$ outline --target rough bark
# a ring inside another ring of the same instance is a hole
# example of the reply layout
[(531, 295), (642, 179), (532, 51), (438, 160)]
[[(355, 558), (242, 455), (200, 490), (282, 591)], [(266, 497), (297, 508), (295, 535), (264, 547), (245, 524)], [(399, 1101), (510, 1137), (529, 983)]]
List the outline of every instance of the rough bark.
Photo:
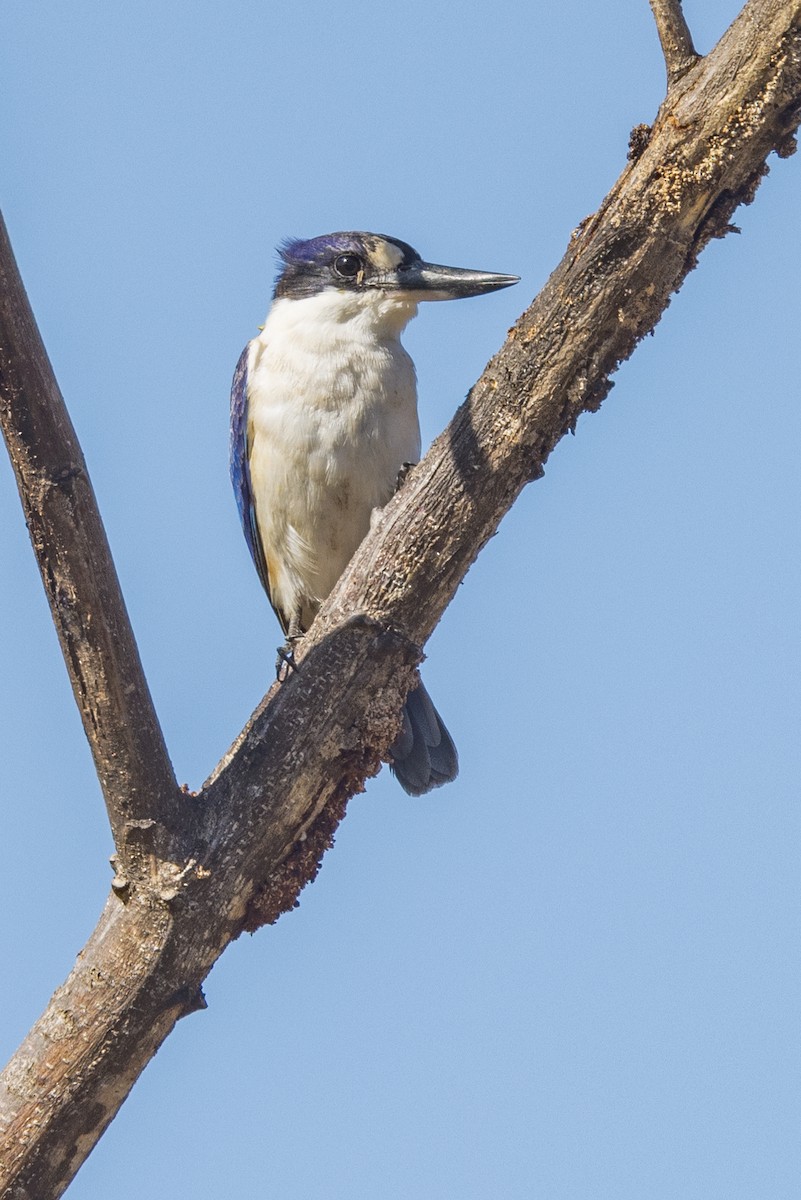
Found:
[(178, 788), (146, 681), (84, 458), (32, 313), (9, 242), (5, 225), (0, 215), (0, 422), (17, 479), (25, 516), (76, 699), (103, 792), (116, 845), (125, 853), (127, 823), (143, 820), (171, 823), (178, 812)]
[(675, 83), (697, 60), (698, 56), (694, 46), (691, 34), (682, 11), (682, 0), (649, 0), (656, 24), (665, 61), (669, 85)]
[[(420, 651), (469, 566), (526, 483), (538, 477), (553, 446), (585, 412), (597, 409), (610, 386), (610, 375), (658, 320), (709, 239), (725, 235), (737, 205), (752, 201), (770, 152), (792, 154), (801, 101), (801, 0), (751, 0), (711, 54), (671, 73), (668, 95), (650, 130), (639, 127), (628, 165), (597, 213), (574, 232), (565, 257), (442, 434), (363, 544), (297, 654), (301, 669), (269, 693), (245, 730), (196, 797), (188, 795), (173, 814), (160, 770), (144, 802), (145, 818), (124, 821), (119, 843), (128, 848), (99, 926), (73, 971), (0, 1079), (0, 1122), (5, 1131), (0, 1182), (3, 1197), (58, 1197), (177, 1018), (202, 1005), (201, 983), (217, 956), (240, 931), (278, 917), (314, 875), (348, 799), (387, 752)], [(134, 765), (131, 786), (143, 787)]]

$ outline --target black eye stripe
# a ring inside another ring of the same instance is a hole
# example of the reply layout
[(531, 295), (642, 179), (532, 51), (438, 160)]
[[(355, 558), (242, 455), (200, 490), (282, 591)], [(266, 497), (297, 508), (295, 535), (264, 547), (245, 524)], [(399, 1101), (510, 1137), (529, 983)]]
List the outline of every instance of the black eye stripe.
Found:
[(351, 253), (346, 253), (338, 256), (334, 261), (333, 265), (335, 273), (341, 277), (347, 279), (354, 279), (359, 273), (363, 266), (362, 261), (358, 255)]

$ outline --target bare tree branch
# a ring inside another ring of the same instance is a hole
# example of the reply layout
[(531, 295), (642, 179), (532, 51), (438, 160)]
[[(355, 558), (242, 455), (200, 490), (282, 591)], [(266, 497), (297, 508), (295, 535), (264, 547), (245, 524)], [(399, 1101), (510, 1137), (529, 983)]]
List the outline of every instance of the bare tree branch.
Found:
[(116, 845), (131, 872), (136, 871), (128, 846), (128, 835), (137, 822), (172, 823), (177, 816), (177, 785), (147, 684), (83, 456), (28, 302), (3, 222), (0, 214), (0, 420), (18, 484), (27, 523), (75, 695), (105, 798)]
[(649, 0), (654, 17), (665, 61), (669, 86), (678, 80), (696, 62), (699, 57), (694, 47), (691, 34), (683, 13), (682, 0)]
[(268, 696), (200, 793), (184, 804), (180, 855), (160, 858), (144, 827), (139, 832), (155, 866), (151, 877), (120, 882), (73, 973), (0, 1078), (0, 1124), (6, 1131), (0, 1176), (0, 1196), (59, 1196), (116, 1111), (136, 1077), (180, 1016), (201, 1006), (200, 986), (213, 961), (241, 930), (278, 917), (314, 875), (349, 798), (387, 751), (420, 650), (474, 558), (527, 482), (538, 477), (552, 448), (585, 411), (596, 411), (610, 386), (610, 375), (658, 319), (709, 239), (725, 235), (736, 206), (752, 201), (770, 152), (792, 154), (801, 105), (801, 0), (751, 0), (713, 52), (675, 82), (653, 125), (600, 209), (575, 232), (564, 259), (436, 443), (386, 510), (324, 607), (298, 653), (301, 669)]
[(380, 764), (373, 746), (389, 744), (397, 727), (399, 710), (420, 653), (407, 640), (362, 618), (352, 618), (307, 652), (303, 669), (271, 693), (203, 793), (186, 804), (188, 824), (193, 823), (195, 856), (178, 863), (163, 863), (151, 886), (131, 884), (121, 899), (113, 895), (73, 971), (0, 1077), (0, 1196), (56, 1197), (61, 1193), (120, 1106), (141, 1071), (180, 1017), (204, 1005), (200, 984), (224, 948), (254, 919), (247, 909), (250, 898), (269, 881), (260, 898), (259, 913), (272, 919), (293, 905), (304, 882), (313, 877), (349, 797)]

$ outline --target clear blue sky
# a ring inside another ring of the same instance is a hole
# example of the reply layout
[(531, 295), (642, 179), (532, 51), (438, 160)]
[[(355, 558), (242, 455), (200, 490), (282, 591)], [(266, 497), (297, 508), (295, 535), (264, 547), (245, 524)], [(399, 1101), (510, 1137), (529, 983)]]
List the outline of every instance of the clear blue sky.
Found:
[[(599, 415), (583, 418), (481, 556), (431, 642), (424, 676), (462, 751), (457, 784), (411, 802), (384, 771), (353, 804), (321, 874), (294, 914), (231, 947), (207, 981), (208, 1011), (181, 1022), (68, 1192), (70, 1200), (105, 1200), (131, 1177), (143, 1195), (344, 1200), (718, 1200), (782, 1200), (798, 1196), (800, 643), (799, 158), (774, 164), (737, 236), (711, 246), (656, 330), (621, 371)], [(264, 318), (279, 239), (355, 227), (396, 234), (436, 261), (521, 274), (521, 286), (480, 300), (425, 308), (406, 337), (419, 371), (424, 438), (435, 436), (623, 166), (630, 127), (653, 118), (663, 90), (663, 65), (646, 0), (533, 6), (509, 3), (276, 4), (167, 0), (154, 6), (48, 1), (6, 6), (1, 16), (3, 208), (27, 286), (89, 463), (151, 685), (180, 780), (199, 786), (269, 685), (279, 632), (247, 557), (226, 475), (227, 393), (238, 352)], [(0, 852), (0, 1050), (9, 1055), (62, 979), (93, 926), (110, 882), (108, 825), (6, 462), (0, 462), (0, 628), (3, 836)], [(737, 12), (738, 0), (687, 0), (685, 10), (704, 51)]]

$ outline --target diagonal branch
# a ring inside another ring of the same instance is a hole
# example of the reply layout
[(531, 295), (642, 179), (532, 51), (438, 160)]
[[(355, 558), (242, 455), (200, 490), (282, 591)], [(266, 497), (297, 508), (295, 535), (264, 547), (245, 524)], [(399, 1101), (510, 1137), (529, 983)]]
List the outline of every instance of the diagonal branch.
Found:
[(128, 859), (127, 839), (132, 822), (173, 823), (177, 814), (177, 786), (142, 667), (86, 465), (32, 313), (3, 222), (0, 215), (0, 421), (18, 483), (25, 516), (76, 699), (104, 794), (116, 847)]
[(420, 650), (474, 558), (527, 482), (538, 477), (553, 446), (585, 412), (597, 409), (610, 386), (610, 374), (654, 325), (711, 238), (724, 236), (737, 205), (751, 202), (771, 151), (790, 155), (801, 110), (801, 0), (752, 0), (712, 53), (673, 86), (650, 134), (599, 209), (573, 236), (564, 259), (443, 433), (367, 538), (301, 646), (301, 670), (270, 693), (196, 799), (185, 802), (184, 857), (161, 862), (151, 881), (137, 879), (109, 902), (96, 931), (70, 977), (0, 1078), (0, 1128), (6, 1129), (0, 1194), (58, 1197), (119, 1107), (134, 1081), (179, 1017), (203, 1004), (199, 986), (216, 958), (236, 935), (292, 906), (301, 887), (314, 876), (348, 800), (389, 747)]
[(683, 13), (682, 0), (649, 0), (656, 24), (666, 66), (669, 87), (679, 80), (698, 59), (698, 55), (694, 47), (691, 34)]

